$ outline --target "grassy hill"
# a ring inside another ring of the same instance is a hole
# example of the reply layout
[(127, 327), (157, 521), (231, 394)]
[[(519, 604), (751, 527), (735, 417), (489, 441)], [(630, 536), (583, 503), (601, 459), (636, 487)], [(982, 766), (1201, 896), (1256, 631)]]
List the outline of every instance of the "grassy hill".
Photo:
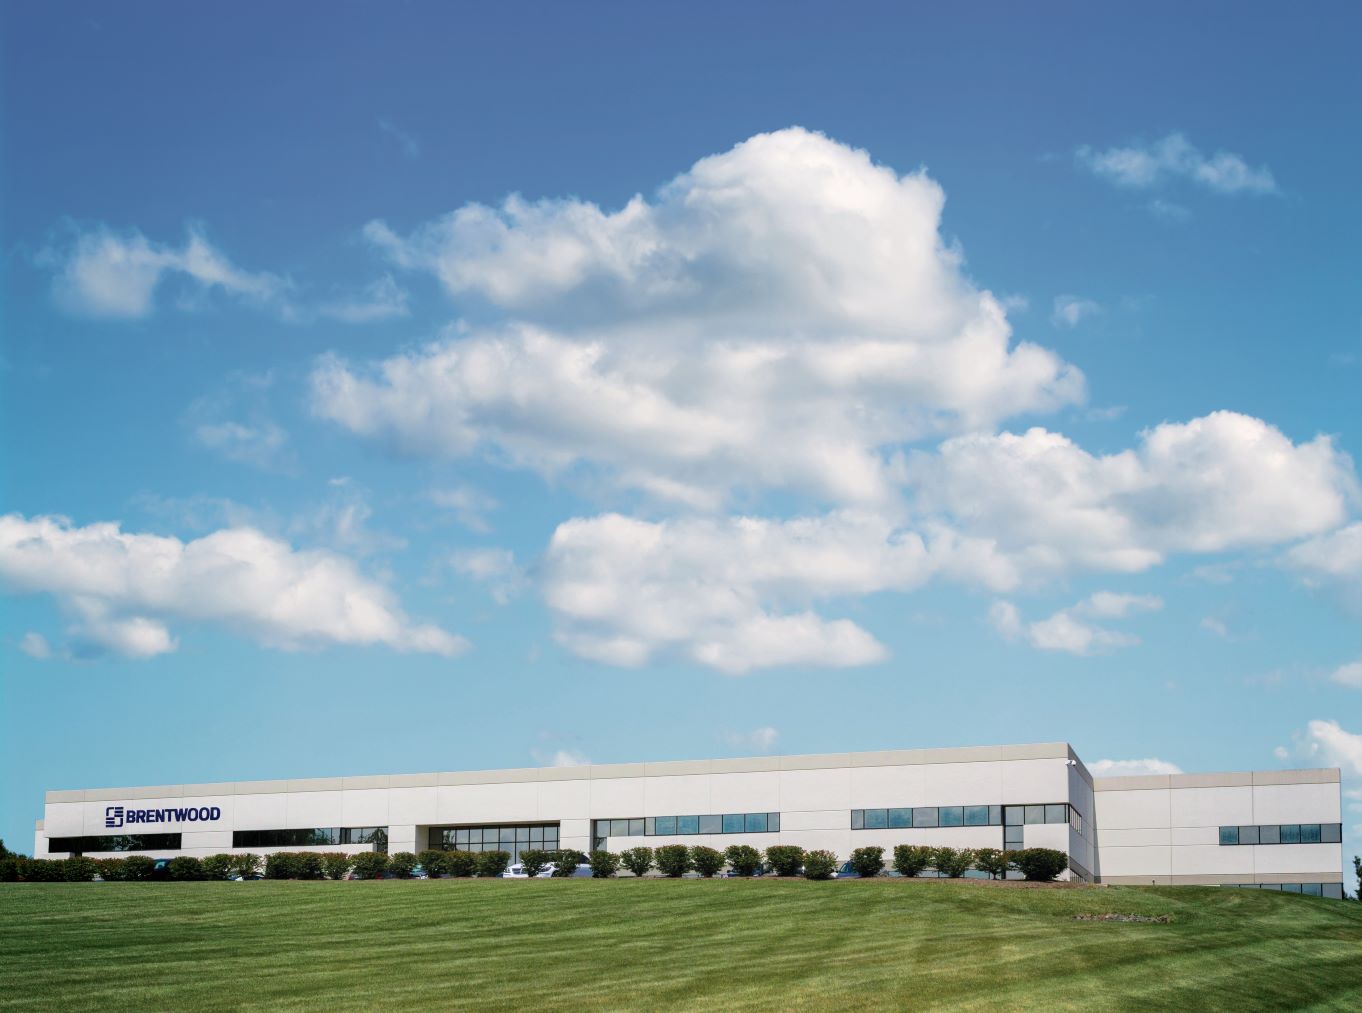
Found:
[[(881, 881), (439, 881), (0, 885), (0, 1009), (406, 1009), (481, 1008), (892, 1009), (1362, 1009), (1362, 904), (1248, 890), (1134, 887), (1021, 890), (976, 883)], [(1107, 913), (1171, 918), (1167, 923), (1076, 920), (1075, 916)]]

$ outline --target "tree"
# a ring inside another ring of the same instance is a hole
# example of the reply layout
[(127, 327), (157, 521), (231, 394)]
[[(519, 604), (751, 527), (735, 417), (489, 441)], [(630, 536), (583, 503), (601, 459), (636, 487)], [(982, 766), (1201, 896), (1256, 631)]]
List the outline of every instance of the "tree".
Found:
[(974, 855), (970, 849), (958, 849), (947, 847), (939, 847), (932, 850), (932, 866), (943, 876), (947, 878), (959, 878), (973, 865)]
[(859, 848), (852, 851), (850, 858), (850, 864), (856, 873), (865, 878), (872, 878), (878, 876), (884, 868), (884, 848), (871, 846)]
[(345, 853), (331, 852), (325, 854), (322, 859), (323, 870), (327, 878), (334, 881), (343, 880), (350, 869), (353, 857)]
[(445, 862), (444, 857), (447, 852), (437, 849), (427, 849), (417, 854), (418, 862), (429, 879), (438, 878), (445, 870)]
[(75, 855), (65, 861), (64, 877), (67, 882), (91, 882), (98, 871), (98, 864), (93, 860), (80, 855)]
[(498, 850), (493, 851), (485, 851), (478, 854), (476, 861), (476, 870), (479, 877), (491, 878), (500, 877), (506, 870), (510, 863), (511, 856), (509, 852)]
[(637, 877), (642, 877), (653, 868), (654, 860), (654, 854), (653, 849), (646, 847), (636, 847), (623, 851), (620, 855), (623, 866), (632, 874)]
[(897, 845), (893, 853), (893, 867), (901, 875), (908, 878), (916, 877), (932, 864), (932, 848), (918, 845)]
[(788, 877), (798, 876), (805, 861), (805, 854), (802, 848), (792, 845), (777, 845), (766, 849), (766, 858), (777, 876)]
[(354, 856), (352, 867), (355, 877), (362, 879), (381, 879), (388, 866), (388, 857), (386, 853), (373, 851), (374, 852), (363, 852)]
[(974, 863), (976, 868), (988, 874), (991, 879), (1004, 879), (1010, 863), (1009, 854), (994, 848), (981, 848), (974, 851)]
[(569, 878), (575, 874), (579, 866), (586, 862), (587, 856), (579, 850), (571, 849), (560, 849), (551, 853), (554, 864), (554, 870), (552, 874), (553, 878)]
[(202, 872), (207, 880), (219, 881), (227, 879), (232, 869), (234, 856), (225, 853), (207, 856), (201, 860)]
[(260, 855), (247, 853), (233, 855), (233, 873), (244, 880), (248, 880), (258, 875), (261, 863)]
[(124, 876), (127, 881), (142, 881), (151, 879), (155, 869), (155, 861), (147, 855), (131, 855), (124, 859)]
[(520, 863), (526, 876), (532, 878), (538, 876), (549, 863), (551, 859), (550, 853), (543, 850), (533, 849), (521, 850), (520, 857)]
[(1030, 848), (1014, 852), (1013, 863), (1028, 881), (1050, 882), (1068, 868), (1068, 857), (1066, 853), (1055, 849), (1041, 848)]
[(672, 878), (679, 878), (690, 869), (690, 851), (685, 845), (675, 844), (657, 848), (655, 854), (655, 864), (659, 871), (665, 876)]
[(691, 867), (704, 878), (711, 878), (723, 869), (725, 861), (724, 854), (711, 847), (697, 845), (691, 848), (689, 855)]
[(475, 874), (477, 865), (477, 858), (474, 853), (460, 850), (453, 850), (445, 852), (444, 868), (447, 875), (457, 878), (466, 878), (471, 877)]
[(747, 845), (731, 845), (725, 851), (725, 856), (732, 872), (735, 876), (749, 877), (755, 875), (761, 865), (761, 854), (757, 849)]
[(126, 859), (118, 858), (97, 860), (100, 877), (106, 882), (120, 882), (127, 880), (126, 865)]
[(614, 876), (620, 867), (620, 856), (605, 850), (594, 850), (590, 853), (589, 860), (593, 878), (609, 878)]
[(317, 852), (300, 852), (295, 854), (294, 874), (296, 878), (303, 880), (321, 880), (324, 874), (323, 855)]
[(167, 869), (170, 879), (178, 881), (187, 881), (200, 880), (204, 878), (202, 866), (199, 859), (193, 856), (181, 855), (172, 858), (168, 864)]
[(817, 850), (806, 853), (804, 860), (804, 875), (806, 879), (815, 880), (827, 880), (833, 878), (836, 872), (838, 863), (836, 855), (832, 852), (824, 850)]

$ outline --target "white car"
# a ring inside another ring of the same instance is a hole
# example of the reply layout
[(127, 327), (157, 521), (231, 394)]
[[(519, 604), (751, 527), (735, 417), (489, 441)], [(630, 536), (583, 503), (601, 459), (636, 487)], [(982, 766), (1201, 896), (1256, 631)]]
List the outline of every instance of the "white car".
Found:
[[(502, 878), (530, 878), (520, 863), (509, 865), (506, 872), (502, 874)], [(585, 863), (577, 866), (571, 876), (575, 877), (591, 877), (592, 873), (590, 865)], [(548, 863), (534, 878), (551, 878), (556, 868), (555, 863)]]

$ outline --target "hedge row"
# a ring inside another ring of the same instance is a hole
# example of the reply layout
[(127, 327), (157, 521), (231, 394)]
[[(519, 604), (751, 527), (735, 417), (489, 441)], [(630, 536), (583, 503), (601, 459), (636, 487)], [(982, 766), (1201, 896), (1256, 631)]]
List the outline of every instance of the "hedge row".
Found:
[[(279, 852), (262, 857), (254, 854), (219, 854), (203, 858), (176, 856), (158, 870), (155, 860), (141, 855), (98, 860), (80, 856), (63, 859), (32, 859), (12, 854), (0, 856), (0, 881), (92, 881), (96, 875), (107, 881), (250, 879), (262, 874), (267, 879), (329, 880), (412, 877), (418, 864), (429, 877), (498, 877), (507, 870), (511, 856), (505, 851), (480, 852), (429, 850), (414, 854)], [(597, 849), (588, 855), (571, 849), (520, 852), (524, 873), (535, 877), (552, 863), (554, 877), (571, 877), (581, 863), (589, 863), (594, 878), (612, 878), (622, 867), (637, 877), (655, 870), (665, 877), (678, 878), (692, 871), (708, 879), (728, 867), (734, 876), (753, 876), (766, 865), (777, 875), (822, 880), (833, 878), (840, 863), (831, 851), (808, 851), (793, 845), (771, 846), (764, 854), (749, 845), (734, 845), (721, 852), (710, 847), (675, 844), (656, 848), (636, 847), (617, 854)], [(916, 877), (929, 869), (946, 878), (957, 878), (973, 868), (1000, 879), (1013, 869), (1030, 881), (1052, 881), (1069, 866), (1063, 851), (1041, 848), (1010, 851), (900, 845), (893, 850), (891, 867), (904, 877)], [(885, 868), (883, 847), (855, 848), (850, 857), (851, 868), (864, 878), (881, 875)]]

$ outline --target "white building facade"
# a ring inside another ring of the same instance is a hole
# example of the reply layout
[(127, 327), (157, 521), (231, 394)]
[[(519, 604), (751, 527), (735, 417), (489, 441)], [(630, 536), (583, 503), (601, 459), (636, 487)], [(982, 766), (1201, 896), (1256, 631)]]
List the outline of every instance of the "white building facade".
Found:
[(963, 848), (1054, 848), (1069, 855), (1068, 877), (1107, 883), (1235, 885), (1342, 897), (1340, 771), (1331, 769), (1093, 778), (1068, 743), (1036, 744), (401, 775), (50, 791), (35, 833), (35, 858), (138, 853), (158, 857), (297, 850), (418, 852), (427, 848), (519, 851), (558, 848), (622, 850), (633, 846), (746, 844), (762, 849), (781, 843), (832, 851), (844, 860), (857, 847), (914, 844)]

